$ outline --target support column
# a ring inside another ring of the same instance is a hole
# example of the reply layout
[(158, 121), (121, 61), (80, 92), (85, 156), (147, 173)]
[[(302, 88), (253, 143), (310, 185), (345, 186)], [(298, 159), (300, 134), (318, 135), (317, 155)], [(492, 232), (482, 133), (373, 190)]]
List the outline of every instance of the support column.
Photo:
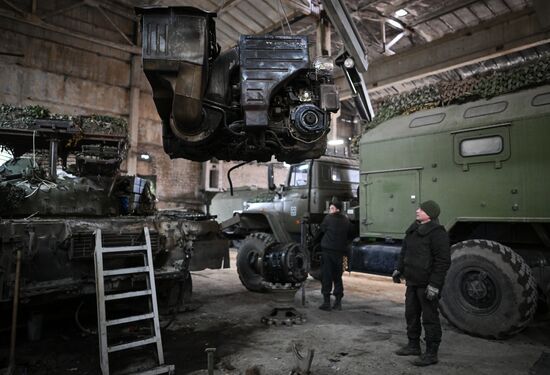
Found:
[(327, 18), (321, 17), (317, 23), (316, 36), (316, 50), (317, 56), (331, 56), (331, 25)]
[(329, 140), (334, 140), (338, 139), (337, 132), (338, 134), (338, 120), (341, 114), (341, 110), (338, 110), (338, 112), (332, 114), (331, 117), (331, 122), (330, 126), (331, 130), (331, 135), (329, 136)]
[(53, 139), (53, 137), (50, 141), (49, 150), (49, 174), (51, 179), (55, 181), (57, 177), (57, 171), (58, 149), (58, 139)]
[[(331, 56), (332, 53), (331, 48), (331, 25), (329, 21), (326, 17), (321, 17), (317, 23), (316, 36), (316, 50), (318, 56)], [(340, 116), (340, 111), (331, 115), (331, 122), (330, 124), (331, 134), (328, 138), (331, 140), (337, 140), (337, 121)]]
[(130, 107), (128, 125), (129, 142), (130, 146), (127, 158), (127, 175), (137, 175), (137, 163), (139, 139), (138, 140), (139, 132), (139, 119), (140, 115), (139, 111), (140, 95), (141, 63), (141, 57), (138, 55), (132, 55), (131, 64), (130, 91)]

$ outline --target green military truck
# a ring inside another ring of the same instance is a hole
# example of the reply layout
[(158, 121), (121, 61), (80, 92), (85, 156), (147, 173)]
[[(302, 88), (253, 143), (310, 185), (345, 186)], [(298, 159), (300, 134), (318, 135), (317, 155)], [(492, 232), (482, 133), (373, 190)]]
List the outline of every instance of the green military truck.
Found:
[(405, 230), (414, 218), (414, 212), (421, 201), (432, 199), (438, 202), (442, 209), (440, 221), (449, 232), (452, 245), (452, 264), (447, 276), (441, 303), (442, 314), (456, 327), (471, 334), (491, 338), (503, 338), (518, 332), (528, 324), (535, 312), (538, 301), (546, 301), (550, 294), (550, 149), (550, 85), (474, 102), (423, 111), (389, 120), (364, 134), (360, 143), (361, 176), (360, 189), (360, 238), (354, 242), (351, 269), (365, 272), (388, 273), (395, 262)]
[[(272, 194), (260, 193), (257, 198), (246, 201), (242, 210), (230, 219), (223, 222), (224, 231), (238, 246), (237, 268), (242, 283), (248, 290), (260, 292), (269, 289), (265, 279), (273, 280), (265, 272), (266, 268), (283, 268), (286, 276), (279, 279), (282, 283), (295, 280), (295, 275), (307, 275), (308, 272), (318, 278), (320, 253), (313, 242), (318, 225), (322, 220), (330, 202), (334, 199), (342, 200), (346, 212), (358, 204), (357, 191), (359, 180), (359, 168), (357, 160), (332, 156), (324, 156), (318, 159), (313, 159), (291, 165), (285, 186), (276, 187), (273, 184), (272, 173), (268, 173)], [(273, 256), (266, 256), (276, 244), (289, 245), (293, 244), (293, 256), (286, 256), (284, 251), (279, 253), (284, 265), (280, 266), (276, 264), (280, 260)], [(231, 197), (224, 196), (214, 200), (217, 206), (222, 206), (224, 202), (231, 202)], [(213, 208), (212, 213), (217, 214), (217, 210)], [(297, 247), (302, 241), (304, 246)]]
[[(242, 283), (251, 291), (266, 291), (264, 268), (271, 260), (263, 255), (275, 244), (303, 243), (300, 266), (314, 276), (318, 276), (318, 250), (312, 242), (316, 228), (333, 197), (346, 202), (346, 211), (359, 227), (359, 236), (352, 244), (348, 267), (350, 271), (389, 275), (395, 267), (405, 230), (414, 219), (414, 212), (422, 200), (437, 200), (442, 208), (441, 222), (449, 231), (452, 243), (452, 265), (449, 271), (441, 304), (442, 313), (453, 324), (467, 333), (490, 338), (505, 338), (518, 332), (526, 326), (534, 315), (538, 302), (545, 302), (550, 294), (550, 202), (545, 193), (550, 187), (550, 150), (546, 145), (550, 139), (550, 85), (484, 100), (423, 111), (389, 120), (365, 133), (360, 143), (360, 180), (356, 160), (327, 157), (291, 165), (286, 185), (264, 201), (246, 202), (243, 211), (223, 223), (226, 233), (235, 239), (240, 239), (237, 266)], [(359, 182), (359, 206), (352, 210), (358, 198), (356, 191)], [(304, 214), (306, 226), (299, 227)]]

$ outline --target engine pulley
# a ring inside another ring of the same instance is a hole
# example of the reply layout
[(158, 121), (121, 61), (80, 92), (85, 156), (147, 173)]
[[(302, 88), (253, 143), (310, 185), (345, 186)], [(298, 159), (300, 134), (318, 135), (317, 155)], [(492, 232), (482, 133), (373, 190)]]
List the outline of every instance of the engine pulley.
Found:
[(291, 121), (298, 132), (304, 135), (319, 135), (326, 131), (328, 123), (326, 113), (314, 104), (307, 103), (296, 107), (291, 112)]

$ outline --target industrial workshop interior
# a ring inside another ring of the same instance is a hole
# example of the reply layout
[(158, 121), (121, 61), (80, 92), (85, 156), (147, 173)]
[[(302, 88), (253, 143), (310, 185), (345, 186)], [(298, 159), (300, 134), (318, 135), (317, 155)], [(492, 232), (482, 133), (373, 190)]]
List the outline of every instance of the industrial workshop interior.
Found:
[(0, 0), (0, 375), (184, 375), (406, 375), (549, 375), (550, 367), (550, 0)]

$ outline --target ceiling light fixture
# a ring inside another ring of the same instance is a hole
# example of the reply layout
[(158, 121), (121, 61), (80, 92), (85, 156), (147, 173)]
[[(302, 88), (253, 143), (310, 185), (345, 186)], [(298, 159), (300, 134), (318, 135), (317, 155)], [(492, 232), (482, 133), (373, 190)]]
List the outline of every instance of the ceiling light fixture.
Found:
[(343, 145), (344, 144), (344, 140), (342, 139), (335, 139), (327, 141), (328, 145), (333, 146)]
[(397, 17), (403, 17), (407, 15), (409, 13), (404, 9), (400, 9), (398, 10), (393, 14)]

